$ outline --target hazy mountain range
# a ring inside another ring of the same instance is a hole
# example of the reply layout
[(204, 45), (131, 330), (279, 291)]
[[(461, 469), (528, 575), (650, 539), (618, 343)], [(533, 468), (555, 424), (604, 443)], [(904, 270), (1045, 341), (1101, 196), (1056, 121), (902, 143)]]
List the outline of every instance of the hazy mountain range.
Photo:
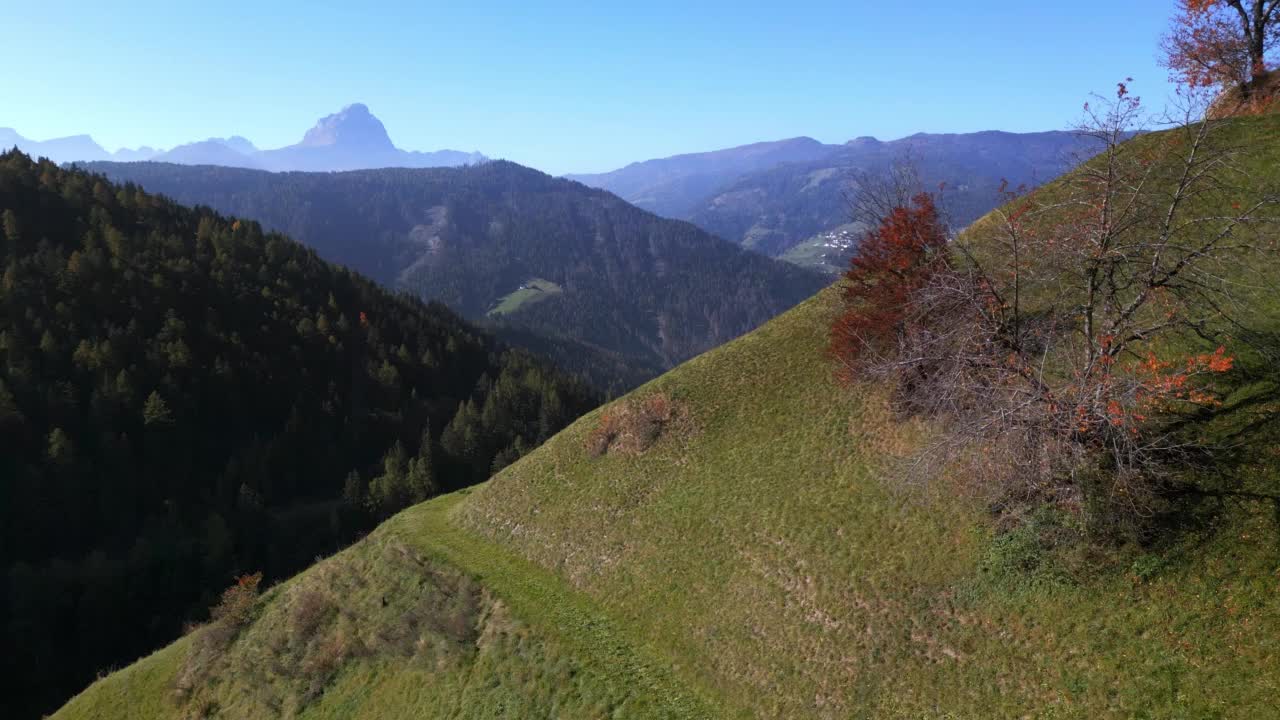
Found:
[(278, 171), (337, 171), (389, 167), (415, 168), (457, 166), (485, 162), (488, 158), (481, 153), (452, 150), (425, 152), (402, 150), (393, 144), (383, 124), (363, 104), (355, 103), (321, 119), (296, 144), (276, 149), (260, 149), (244, 137), (211, 138), (180, 145), (166, 151), (146, 146), (135, 149), (123, 148), (111, 153), (86, 134), (40, 141), (30, 140), (11, 128), (0, 128), (0, 149), (16, 147), (34, 157), (47, 157), (58, 163), (104, 161), (132, 162), (153, 161), (190, 165), (214, 165)]
[(1058, 176), (1094, 151), (1090, 141), (1072, 132), (1015, 133), (988, 131), (964, 134), (918, 134), (888, 142), (864, 136), (840, 145), (829, 145), (804, 137), (645, 161), (603, 174), (567, 176), (577, 181), (614, 192), (630, 202), (664, 216), (691, 221), (707, 231), (765, 254), (832, 271), (843, 267), (854, 245), (833, 237), (849, 230), (852, 181), (860, 174), (875, 174), (902, 162), (914, 166), (925, 189), (938, 192), (954, 226), (963, 227), (1000, 203), (1000, 184), (1034, 186)]
[(771, 168), (783, 163), (815, 161), (831, 154), (841, 146), (827, 145), (807, 136), (782, 140), (756, 143), (708, 152), (684, 154), (632, 163), (620, 169), (600, 174), (569, 174), (567, 178), (610, 191), (638, 206), (667, 217), (684, 218), (698, 209), (699, 202), (735, 179), (751, 172)]
[[(1071, 132), (1014, 133), (989, 131), (963, 134), (917, 134), (889, 142), (863, 136), (842, 144), (825, 144), (807, 136), (641, 161), (607, 173), (566, 175), (568, 179), (608, 191), (641, 208), (670, 219), (685, 220), (745, 248), (833, 275), (844, 269), (863, 229), (850, 224), (850, 197), (855, 176), (882, 172), (894, 164), (909, 163), (915, 167), (924, 187), (938, 193), (953, 225), (962, 227), (1000, 203), (999, 189), (1005, 180), (1012, 186), (1034, 186), (1058, 176), (1092, 151), (1088, 141)], [(86, 134), (38, 142), (22, 137), (11, 129), (0, 129), (0, 147), (12, 147), (57, 161), (147, 161), (279, 171), (342, 171), (363, 169), (448, 167), (479, 164), (489, 159), (482, 154), (456, 151), (416, 152), (396, 148), (381, 121), (359, 102), (321, 119), (295, 144), (275, 149), (260, 149), (243, 136), (210, 138), (163, 150), (146, 147), (108, 152)]]

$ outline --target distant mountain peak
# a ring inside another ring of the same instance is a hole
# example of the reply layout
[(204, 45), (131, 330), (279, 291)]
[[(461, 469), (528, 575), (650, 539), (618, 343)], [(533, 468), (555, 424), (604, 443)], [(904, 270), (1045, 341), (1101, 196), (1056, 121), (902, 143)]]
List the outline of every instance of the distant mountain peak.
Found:
[(342, 146), (354, 149), (391, 151), (395, 149), (383, 124), (369, 110), (367, 106), (361, 103), (353, 103), (344, 107), (338, 112), (321, 118), (312, 129), (308, 130), (299, 146), (310, 147)]
[(250, 155), (257, 152), (257, 147), (250, 141), (242, 136), (236, 135), (224, 138), (210, 138), (211, 141), (217, 142), (231, 149), (246, 155)]
[(883, 142), (872, 136), (860, 136), (847, 142), (846, 145), (856, 147), (881, 145)]
[(316, 122), (299, 143), (276, 149), (260, 149), (243, 136), (213, 137), (176, 146), (166, 151), (145, 146), (135, 149), (122, 147), (113, 153), (107, 152), (88, 135), (77, 135), (42, 141), (28, 140), (11, 128), (0, 127), (0, 151), (16, 146), (34, 157), (48, 157), (56, 162), (119, 161), (123, 162), (154, 161), (178, 164), (257, 168), (274, 171), (328, 172), (388, 167), (410, 167), (415, 168), (479, 164), (489, 160), (483, 154), (445, 149), (427, 152), (411, 152), (396, 148), (381, 121), (362, 103), (352, 103)]

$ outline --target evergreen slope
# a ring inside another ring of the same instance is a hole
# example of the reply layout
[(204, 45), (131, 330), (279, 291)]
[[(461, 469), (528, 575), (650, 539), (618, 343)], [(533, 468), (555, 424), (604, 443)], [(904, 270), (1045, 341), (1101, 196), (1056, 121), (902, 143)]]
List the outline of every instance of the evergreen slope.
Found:
[[(402, 513), (383, 533), (424, 529), (423, 535), (466, 544), (479, 552), (434, 555), (475, 576), (533, 630), (584, 649), (596, 623), (558, 622), (556, 612), (571, 597), (575, 607), (590, 606), (636, 653), (669, 670), (671, 685), (706, 703), (699, 717), (919, 718), (1268, 717), (1280, 682), (1280, 596), (1275, 592), (1280, 558), (1280, 486), (1274, 454), (1246, 470), (1246, 492), (1220, 494), (1161, 545), (1112, 548), (1073, 567), (1041, 546), (1035, 533), (999, 533), (986, 510), (949, 493), (942, 485), (906, 491), (884, 483), (886, 465), (929, 438), (928, 425), (894, 419), (882, 388), (840, 386), (823, 351), (838, 295), (830, 290), (732, 343), (690, 361), (609, 406), (592, 412), (470, 494), (436, 500)], [(141, 697), (151, 703), (176, 671), (180, 647), (94, 685), (58, 717), (124, 717), (111, 703), (132, 682), (153, 684)], [(1236, 139), (1251, 145), (1251, 168), (1272, 175), (1280, 163), (1280, 118), (1240, 120)], [(397, 692), (375, 692), (346, 708), (374, 716), (449, 717), (449, 708)], [(637, 705), (629, 717), (670, 717), (659, 707)], [(1275, 383), (1274, 371), (1259, 366), (1248, 384)], [(476, 704), (475, 716), (502, 717), (504, 711)], [(481, 674), (472, 681), (500, 688), (499, 675)], [(537, 576), (538, 600), (518, 591)], [(230, 678), (238, 689), (255, 682), (247, 672)], [(1274, 446), (1273, 424), (1258, 447)], [(1280, 331), (1271, 299), (1271, 330)], [(549, 704), (531, 713), (557, 714)]]
[[(95, 164), (90, 167), (191, 204), (202, 204), (259, 221), (313, 246), (323, 258), (346, 265), (388, 285), (447, 304), (468, 318), (479, 322), (506, 297), (534, 278), (560, 285), (564, 292), (502, 316), (498, 332), (515, 340), (530, 332), (547, 339), (542, 346), (560, 366), (573, 366), (586, 352), (622, 357), (645, 378), (741, 334), (806, 298), (827, 282), (821, 276), (743, 250), (692, 225), (654, 216), (610, 194), (507, 162), (491, 162), (470, 168), (392, 169), (339, 173), (273, 173), (229, 168), (191, 167), (151, 163)], [(626, 373), (605, 378), (624, 388), (635, 386)]]
[(484, 479), (592, 405), (585, 389), (523, 353), (506, 350), (446, 308), (392, 295), (357, 275), (323, 262), (308, 248), (250, 223), (181, 207), (133, 186), (31, 160), (16, 151), (0, 156), (0, 570), (0, 642), (5, 648), (0, 676), (7, 707), (19, 718), (51, 710), (98, 672), (173, 640), (186, 620), (199, 619), (234, 573), (264, 571), (269, 579), (289, 575), (409, 503)]

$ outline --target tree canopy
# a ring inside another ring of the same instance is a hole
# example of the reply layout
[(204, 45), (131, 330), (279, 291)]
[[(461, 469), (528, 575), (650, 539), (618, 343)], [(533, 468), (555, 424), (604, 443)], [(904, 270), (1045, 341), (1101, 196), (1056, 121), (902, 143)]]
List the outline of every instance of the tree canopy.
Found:
[(1280, 0), (1179, 0), (1177, 13), (1163, 42), (1164, 62), (1178, 80), (1191, 87), (1220, 86), (1239, 89), (1245, 96), (1263, 81), (1268, 71), (1268, 55), (1280, 39)]

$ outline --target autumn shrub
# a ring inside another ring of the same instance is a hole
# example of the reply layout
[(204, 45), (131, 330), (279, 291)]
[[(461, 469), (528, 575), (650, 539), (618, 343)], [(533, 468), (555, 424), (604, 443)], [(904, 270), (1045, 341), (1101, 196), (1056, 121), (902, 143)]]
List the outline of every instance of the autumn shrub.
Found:
[(328, 595), (316, 588), (306, 587), (295, 591), (289, 618), (290, 622), (290, 634), (295, 642), (302, 642), (314, 635), (318, 627), (327, 620), (335, 608)]
[(1280, 42), (1280, 10), (1275, 2), (1260, 0), (1245, 3), (1241, 0), (1179, 0), (1170, 28), (1162, 40), (1162, 64), (1171, 71), (1172, 78), (1189, 88), (1220, 87), (1233, 92), (1246, 102), (1265, 88), (1268, 80), (1269, 57)]
[(1101, 153), (1048, 191), (1016, 196), (993, 214), (982, 231), (949, 242), (927, 195), (892, 210), (868, 236), (844, 280), (844, 310), (831, 327), (831, 349), (845, 378), (877, 381), (892, 388), (897, 410), (938, 421), (930, 440), (902, 465), (902, 477), (917, 481), (944, 476), (978, 495), (1010, 528), (1047, 505), (1073, 518), (1073, 524), (1099, 536), (1142, 539), (1165, 509), (1165, 499), (1187, 480), (1188, 467), (1212, 457), (1216, 449), (1193, 422), (1220, 409), (1236, 359), (1228, 346), (1245, 327), (1230, 314), (1246, 305), (1236, 278), (1245, 276), (1279, 194), (1259, 190), (1231, 161), (1239, 150), (1216, 143), (1218, 121), (1187, 122), (1167, 134), (1127, 142), (1140, 115), (1138, 102), (1121, 82), (1114, 100), (1091, 109), (1082, 132), (1100, 141)]
[(689, 419), (686, 408), (665, 393), (659, 392), (637, 399), (631, 399), (615, 404), (603, 412), (597, 425), (587, 437), (587, 448), (592, 457), (599, 457), (611, 452), (626, 454), (638, 454), (652, 447), (664, 434), (688, 431)]
[(236, 582), (224, 591), (218, 604), (211, 609), (211, 617), (214, 622), (237, 628), (247, 624), (259, 595), (259, 588), (262, 578), (262, 572), (239, 576)]
[(948, 231), (930, 194), (920, 193), (911, 198), (910, 205), (892, 209), (880, 222), (879, 226), (866, 234), (859, 245), (859, 251), (852, 261), (841, 288), (845, 309), (833, 324), (830, 338), (832, 355), (840, 362), (846, 380), (856, 377), (859, 369), (873, 356), (891, 351), (913, 301), (913, 294), (941, 269)]
[(193, 637), (191, 647), (181, 669), (175, 679), (175, 692), (181, 698), (186, 697), (228, 649), (242, 630), (251, 620), (258, 599), (262, 573), (245, 574), (224, 591), (219, 601), (210, 611), (211, 622), (192, 630)]
[(357, 643), (353, 643), (345, 634), (337, 633), (319, 639), (309, 646), (307, 651), (297, 669), (300, 674), (301, 693), (299, 699), (299, 704), (304, 706), (321, 695), (338, 671), (347, 660), (359, 654)]

